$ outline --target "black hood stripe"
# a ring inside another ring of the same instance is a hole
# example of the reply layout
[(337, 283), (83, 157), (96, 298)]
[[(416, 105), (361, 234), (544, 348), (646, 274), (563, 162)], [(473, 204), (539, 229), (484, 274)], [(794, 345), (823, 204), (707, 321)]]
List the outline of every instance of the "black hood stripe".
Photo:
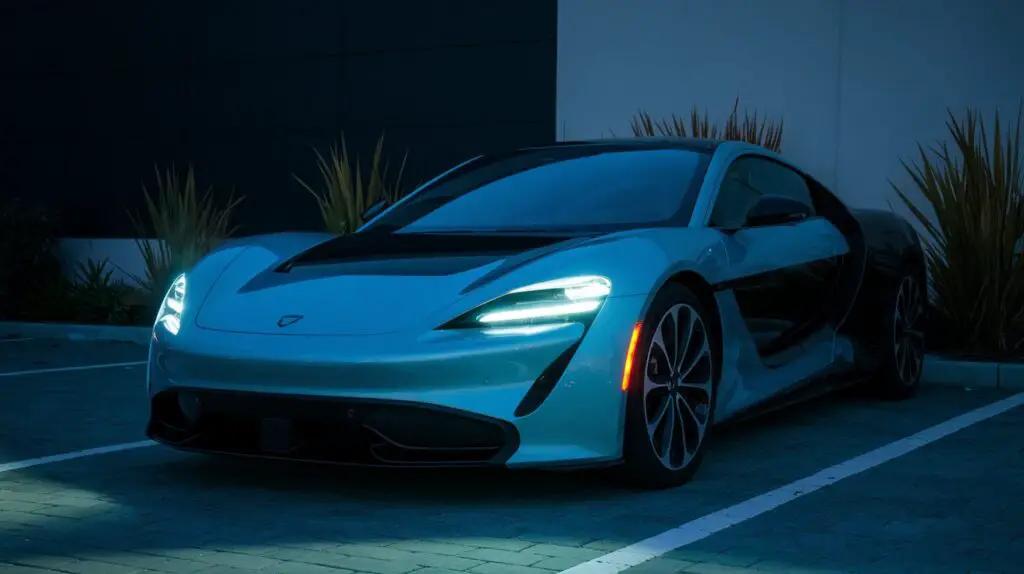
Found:
[(468, 234), (377, 233), (367, 232), (338, 237), (316, 245), (279, 265), (277, 271), (287, 273), (292, 267), (387, 259), (408, 259), (420, 257), (465, 256), (495, 256), (512, 255), (573, 239), (574, 235), (554, 234)]

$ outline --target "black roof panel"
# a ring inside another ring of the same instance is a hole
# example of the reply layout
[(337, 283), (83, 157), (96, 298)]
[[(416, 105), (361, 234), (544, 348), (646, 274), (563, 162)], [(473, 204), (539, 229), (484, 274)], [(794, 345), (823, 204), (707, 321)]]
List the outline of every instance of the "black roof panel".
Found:
[(543, 146), (539, 146), (525, 149), (535, 149), (556, 148), (573, 146), (588, 147), (601, 147), (605, 146), (624, 147), (634, 147), (638, 149), (681, 149), (712, 154), (722, 142), (721, 140), (675, 137), (633, 137), (631, 138), (611, 138), (588, 140), (565, 141)]

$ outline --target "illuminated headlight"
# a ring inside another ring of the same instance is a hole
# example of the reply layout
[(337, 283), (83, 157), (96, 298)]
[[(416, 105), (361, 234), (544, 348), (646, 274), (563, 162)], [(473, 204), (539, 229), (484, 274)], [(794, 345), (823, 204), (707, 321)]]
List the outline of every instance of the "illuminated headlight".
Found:
[(178, 334), (181, 326), (186, 290), (186, 277), (184, 273), (175, 279), (164, 298), (157, 315), (154, 326), (162, 324), (172, 335)]
[(587, 322), (598, 310), (611, 291), (611, 282), (606, 278), (598, 276), (581, 276), (564, 278), (530, 285), (515, 289), (446, 324), (444, 328), (498, 327), (549, 325), (571, 322)]

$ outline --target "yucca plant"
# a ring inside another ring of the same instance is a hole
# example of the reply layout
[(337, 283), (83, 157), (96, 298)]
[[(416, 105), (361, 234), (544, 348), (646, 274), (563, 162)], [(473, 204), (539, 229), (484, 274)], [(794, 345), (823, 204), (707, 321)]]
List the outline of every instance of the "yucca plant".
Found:
[(339, 234), (352, 233), (363, 224), (362, 215), (370, 206), (382, 199), (394, 203), (402, 194), (401, 182), (408, 154), (404, 154), (394, 179), (389, 179), (390, 163), (383, 157), (384, 133), (378, 139), (369, 169), (364, 175), (358, 156), (351, 161), (343, 133), (340, 139), (340, 151), (337, 144), (331, 146), (327, 158), (314, 148), (321, 179), (322, 191), (318, 191), (294, 174), (296, 181), (316, 199), (321, 216), (328, 231)]
[(665, 136), (670, 137), (687, 137), (741, 141), (761, 146), (776, 152), (781, 152), (783, 128), (783, 120), (776, 122), (764, 117), (759, 117), (756, 109), (752, 114), (745, 111), (742, 120), (739, 115), (739, 99), (737, 96), (732, 110), (723, 127), (716, 126), (710, 121), (706, 109), (702, 114), (696, 106), (690, 111), (689, 122), (674, 114), (667, 120), (655, 120), (645, 110), (639, 110), (631, 120), (630, 125), (635, 137)]
[(135, 242), (145, 263), (145, 276), (125, 273), (142, 288), (151, 304), (157, 304), (176, 275), (188, 270), (236, 230), (230, 223), (234, 208), (242, 201), (243, 197), (235, 198), (233, 192), (224, 205), (217, 205), (210, 186), (201, 196), (197, 191), (193, 168), (189, 166), (183, 180), (173, 166), (162, 173), (155, 166), (156, 188), (153, 194), (143, 185), (147, 218), (143, 219), (128, 212), (136, 234)]
[(75, 289), (82, 293), (90, 293), (98, 291), (113, 290), (119, 291), (127, 288), (122, 281), (114, 278), (110, 263), (109, 258), (104, 258), (100, 260), (89, 259), (83, 262), (78, 262), (75, 269)]
[(925, 231), (927, 262), (932, 282), (930, 292), (935, 322), (940, 331), (940, 342), (950, 350), (972, 354), (1003, 355), (1019, 350), (1024, 332), (1024, 260), (1021, 256), (1021, 240), (1024, 236), (1024, 176), (1020, 146), (1022, 113), (1019, 109), (1015, 126), (1003, 126), (996, 112), (991, 131), (991, 142), (983, 119), (977, 111), (968, 108), (960, 120), (949, 110), (947, 125), (953, 146), (943, 142), (927, 150), (919, 144), (917, 163), (901, 162), (917, 191), (934, 213), (933, 219), (910, 198), (908, 193), (892, 182), (892, 187)]
[(127, 300), (131, 289), (122, 280), (113, 278), (114, 269), (108, 258), (97, 261), (92, 259), (77, 264), (75, 276), (76, 281), (71, 287), (71, 293), (82, 319), (90, 323), (123, 324), (127, 322), (131, 310)]

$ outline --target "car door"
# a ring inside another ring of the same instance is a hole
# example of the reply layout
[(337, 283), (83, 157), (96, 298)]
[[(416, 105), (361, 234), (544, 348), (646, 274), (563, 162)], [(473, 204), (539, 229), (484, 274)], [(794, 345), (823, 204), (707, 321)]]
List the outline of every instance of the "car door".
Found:
[[(724, 287), (731, 290), (743, 319), (755, 343), (759, 357), (765, 366), (776, 368), (802, 357), (801, 346), (813, 337), (828, 337), (827, 301), (836, 280), (845, 246), (844, 238), (831, 223), (816, 213), (807, 183), (802, 174), (783, 164), (762, 156), (751, 155), (738, 157), (728, 168), (718, 192), (708, 225), (722, 230), (731, 279)], [(793, 200), (800, 209), (794, 212), (786, 223), (752, 226), (747, 223), (748, 212), (764, 197), (778, 197)], [(826, 364), (832, 359), (830, 353), (820, 359)]]

